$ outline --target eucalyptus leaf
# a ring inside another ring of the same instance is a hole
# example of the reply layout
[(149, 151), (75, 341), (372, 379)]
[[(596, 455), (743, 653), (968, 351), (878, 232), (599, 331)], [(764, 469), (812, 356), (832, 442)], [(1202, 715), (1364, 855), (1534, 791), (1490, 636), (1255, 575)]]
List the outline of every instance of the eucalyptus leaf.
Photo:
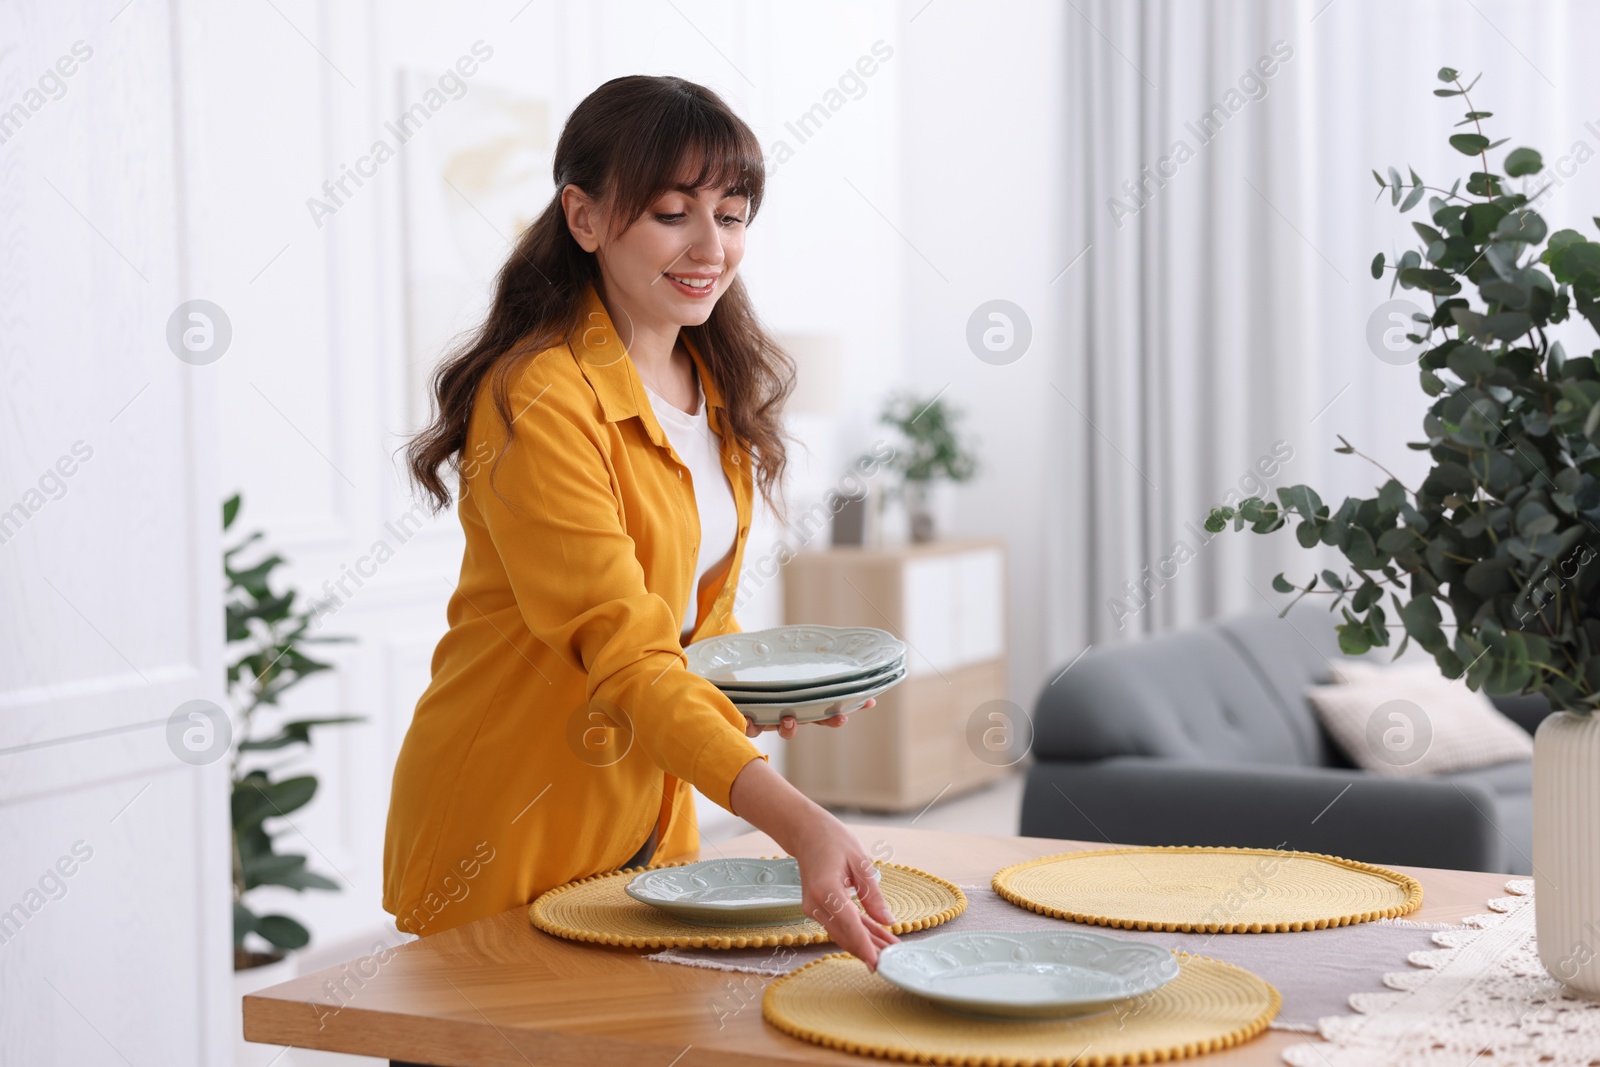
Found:
[(1542, 168), (1542, 158), (1536, 150), (1529, 148), (1518, 148), (1508, 154), (1504, 163), (1504, 168), (1507, 175), (1513, 177), (1519, 177), (1536, 173)]

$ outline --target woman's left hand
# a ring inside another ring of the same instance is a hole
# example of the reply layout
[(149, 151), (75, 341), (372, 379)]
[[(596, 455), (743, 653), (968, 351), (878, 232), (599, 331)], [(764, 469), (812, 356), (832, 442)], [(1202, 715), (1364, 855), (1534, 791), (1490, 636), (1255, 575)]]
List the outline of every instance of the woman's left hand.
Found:
[[(753, 738), (766, 731), (777, 730), (781, 738), (788, 739), (792, 738), (799, 723), (793, 715), (786, 715), (781, 717), (780, 725), (759, 725), (747, 718), (746, 735)], [(848, 714), (837, 714), (820, 720), (815, 720), (815, 724), (833, 727), (843, 726), (848, 720)], [(868, 698), (860, 710), (864, 710), (875, 705), (875, 698)]]

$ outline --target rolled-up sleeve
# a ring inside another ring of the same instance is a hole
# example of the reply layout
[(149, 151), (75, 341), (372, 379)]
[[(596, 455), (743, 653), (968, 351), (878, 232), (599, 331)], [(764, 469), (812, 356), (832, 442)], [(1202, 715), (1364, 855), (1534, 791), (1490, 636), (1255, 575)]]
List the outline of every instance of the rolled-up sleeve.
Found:
[(502, 420), (485, 395), (476, 406), (467, 455), (493, 455), (496, 461), (472, 464), (462, 476), (506, 570), (520, 616), (533, 636), (586, 676), (589, 705), (621, 710), (633, 732), (634, 741), (660, 769), (688, 782), (727, 811), (732, 780), (751, 759), (767, 758), (744, 733), (745, 718), (713, 683), (689, 671), (679, 638), (680, 614), (646, 586), (646, 574), (624, 523), (607, 459), (603, 427), (568, 389), (546, 387), (550, 373), (534, 367), (511, 392), (516, 431), (509, 447)]

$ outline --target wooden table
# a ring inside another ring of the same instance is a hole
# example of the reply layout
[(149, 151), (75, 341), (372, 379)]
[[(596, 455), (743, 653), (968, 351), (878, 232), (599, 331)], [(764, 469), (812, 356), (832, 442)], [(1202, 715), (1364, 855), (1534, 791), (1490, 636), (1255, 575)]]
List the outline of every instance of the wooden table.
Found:
[[(762, 1062), (850, 1065), (884, 1062), (822, 1048), (781, 1034), (761, 1021), (761, 976), (645, 961), (648, 951), (572, 942), (543, 934), (531, 925), (524, 906), (401, 946), (380, 963), (377, 956), (301, 977), (244, 997), (244, 1029), (247, 1040), (459, 1067), (618, 1063), (638, 1067), (665, 1067)], [(1105, 843), (963, 834), (854, 823), (851, 828), (876, 857), (915, 866), (960, 884), (986, 883), (1001, 866), (1062, 851), (1106, 847)], [(1455, 922), (1485, 910), (1485, 901), (1501, 895), (1509, 875), (1398, 867), (1423, 883), (1424, 907), (1407, 918), (1427, 922)], [(1240, 1048), (1203, 1057), (1207, 1066), (1281, 1065), (1280, 1050), (1309, 1036), (1270, 1030)], [(781, 852), (765, 834), (751, 833), (702, 850), (702, 858)]]

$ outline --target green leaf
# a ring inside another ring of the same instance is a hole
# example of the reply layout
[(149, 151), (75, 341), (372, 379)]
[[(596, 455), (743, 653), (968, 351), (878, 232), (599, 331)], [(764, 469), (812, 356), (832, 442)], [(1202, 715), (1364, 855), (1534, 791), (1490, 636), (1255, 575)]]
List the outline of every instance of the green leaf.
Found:
[(1455, 81), (1459, 78), (1459, 74), (1454, 68), (1446, 67), (1441, 67), (1438, 72), (1437, 76), (1439, 81), (1448, 83)]
[(1554, 232), (1550, 237), (1546, 250), (1541, 259), (1548, 264), (1554, 253), (1570, 245), (1584, 243), (1587, 239), (1578, 231), (1567, 227)]
[(1430, 244), (1444, 241), (1444, 236), (1435, 228), (1419, 222), (1412, 222), (1413, 228), (1424, 241)]
[(232, 799), (234, 827), (258, 825), (267, 818), (288, 814), (302, 807), (311, 800), (317, 790), (317, 778), (309, 775), (290, 778), (277, 782), (269, 781), (264, 772), (253, 772), (235, 784)]
[(1295, 591), (1295, 587), (1284, 576), (1281, 572), (1274, 576), (1272, 580), (1272, 587), (1276, 592), (1286, 594)]
[(1379, 549), (1392, 555), (1402, 552), (1408, 549), (1420, 547), (1420, 542), (1415, 533), (1406, 527), (1397, 527), (1386, 531), (1379, 536), (1376, 543)]
[(242, 865), (247, 890), (262, 885), (277, 885), (301, 891), (308, 889), (338, 890), (338, 884), (327, 878), (306, 869), (306, 859), (305, 855), (270, 853), (243, 859)]
[(1437, 602), (1430, 596), (1418, 596), (1409, 601), (1400, 611), (1401, 619), (1408, 636), (1415, 638), (1425, 650), (1432, 652), (1445, 645), (1446, 637), (1440, 626), (1441, 615)]
[(1322, 514), (1325, 508), (1318, 494), (1308, 486), (1302, 484), (1278, 489), (1277, 494), (1284, 509), (1297, 511), (1302, 517), (1309, 519), (1315, 518)]
[(1531, 331), (1533, 325), (1530, 317), (1525, 311), (1508, 311), (1487, 316), (1484, 322), (1484, 329), (1490, 335), (1502, 341), (1510, 341), (1521, 337)]
[(1352, 621), (1337, 627), (1340, 650), (1346, 655), (1355, 656), (1363, 655), (1373, 647), (1365, 628)]
[(1556, 239), (1562, 231), (1551, 238), (1543, 258), (1550, 265), (1552, 273), (1557, 281), (1589, 289), (1600, 287), (1600, 244), (1581, 240), (1557, 245)]
[(1525, 310), (1533, 299), (1533, 288), (1529, 285), (1503, 280), (1496, 278), (1480, 284), (1479, 289), (1480, 294), (1486, 303), (1495, 303), (1514, 310)]
[(1492, 236), (1495, 240), (1507, 240), (1536, 245), (1544, 241), (1547, 234), (1547, 227), (1541, 216), (1534, 212), (1525, 210), (1508, 213), (1495, 227)]
[(1381, 279), (1384, 270), (1385, 258), (1384, 254), (1380, 252), (1374, 258), (1371, 265), (1371, 276), (1375, 279)]
[(1391, 477), (1380, 489), (1378, 499), (1379, 511), (1386, 513), (1398, 511), (1406, 502), (1406, 492), (1402, 484)]
[(1369, 579), (1364, 581), (1351, 600), (1352, 611), (1360, 612), (1365, 611), (1381, 597), (1381, 591), (1378, 585), (1373, 581)]
[(1470, 176), (1466, 187), (1469, 194), (1476, 196), (1491, 198), (1497, 198), (1504, 194), (1499, 177), (1491, 173), (1482, 171), (1474, 171)]
[(1384, 565), (1387, 561), (1380, 553), (1372, 534), (1365, 528), (1351, 525), (1347, 542), (1341, 546), (1345, 555), (1355, 567), (1365, 570), (1378, 568)]
[(1505, 173), (1511, 177), (1519, 177), (1536, 173), (1542, 168), (1542, 158), (1536, 150), (1529, 148), (1518, 148), (1508, 154), (1504, 164)]
[(223, 508), (223, 531), (229, 530), (238, 513), (241, 503), (241, 494), (236, 493), (224, 501)]
[(281, 728), (279, 733), (268, 738), (240, 741), (237, 746), (240, 751), (269, 750), (281, 748), (294, 743), (310, 743), (309, 730), (315, 726), (366, 721), (364, 716), (337, 716), (331, 717), (301, 720), (285, 723)]
[(1454, 275), (1447, 271), (1434, 268), (1411, 267), (1400, 271), (1398, 276), (1400, 284), (1408, 288), (1418, 288), (1437, 295), (1452, 295), (1461, 291), (1461, 285)]
[(1400, 207), (1402, 213), (1407, 212), (1421, 200), (1426, 191), (1423, 186), (1418, 185), (1413, 188), (1403, 201)]
[(256, 922), (255, 931), (278, 949), (289, 950), (302, 948), (310, 942), (310, 931), (298, 922), (286, 916), (274, 914), (259, 917)]
[(1490, 143), (1488, 138), (1480, 134), (1474, 133), (1461, 133), (1453, 135), (1449, 138), (1450, 145), (1460, 152), (1469, 156), (1478, 155), (1486, 151)]

